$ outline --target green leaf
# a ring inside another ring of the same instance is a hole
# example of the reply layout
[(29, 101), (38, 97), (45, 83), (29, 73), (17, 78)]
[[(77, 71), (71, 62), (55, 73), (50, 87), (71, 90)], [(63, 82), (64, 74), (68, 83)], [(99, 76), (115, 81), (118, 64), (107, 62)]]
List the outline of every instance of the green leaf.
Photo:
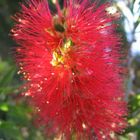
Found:
[(15, 72), (15, 68), (13, 66), (2, 78), (0, 81), (0, 87), (6, 86), (10, 84), (14, 76)]
[(7, 115), (7, 116), (9, 120), (14, 122), (16, 124), (20, 126), (28, 125), (30, 123), (29, 120), (30, 118), (29, 117), (30, 109), (26, 106), (23, 104), (17, 104), (19, 105), (14, 104), (16, 105), (12, 105), (9, 107), (9, 111)]
[(6, 140), (24, 140), (22, 137), (22, 135), (19, 128), (12, 122), (8, 121), (0, 121), (0, 138)]
[(0, 109), (1, 111), (8, 112), (9, 108), (9, 107), (7, 103), (0, 103)]

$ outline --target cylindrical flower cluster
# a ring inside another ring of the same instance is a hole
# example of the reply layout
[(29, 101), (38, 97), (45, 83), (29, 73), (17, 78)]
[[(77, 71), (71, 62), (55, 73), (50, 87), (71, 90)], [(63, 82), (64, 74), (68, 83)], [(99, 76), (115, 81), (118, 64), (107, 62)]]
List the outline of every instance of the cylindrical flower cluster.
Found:
[(120, 59), (120, 38), (115, 31), (116, 26), (114, 23), (114, 18), (105, 11), (109, 4), (104, 4), (99, 6), (97, 1), (93, 3), (89, 0), (64, 0), (63, 8), (60, 8), (58, 1), (56, 1), (56, 11), (51, 11), (47, 0), (29, 0), (21, 5), (22, 9), (14, 18), (17, 23), (12, 30), (12, 36), (19, 46), (16, 52), (16, 58), (20, 68), (19, 73), (22, 73), (25, 80), (27, 81), (26, 85), (27, 91), (24, 93), (32, 98), (31, 99), (38, 110), (40, 123), (46, 126), (47, 133), (61, 135), (63, 139), (70, 140), (72, 135), (76, 136), (77, 140), (82, 139), (91, 140), (114, 139), (113, 134), (114, 132), (119, 133), (125, 128), (126, 124), (124, 116), (126, 115), (126, 104), (124, 101), (123, 80), (122, 76), (123, 70)]

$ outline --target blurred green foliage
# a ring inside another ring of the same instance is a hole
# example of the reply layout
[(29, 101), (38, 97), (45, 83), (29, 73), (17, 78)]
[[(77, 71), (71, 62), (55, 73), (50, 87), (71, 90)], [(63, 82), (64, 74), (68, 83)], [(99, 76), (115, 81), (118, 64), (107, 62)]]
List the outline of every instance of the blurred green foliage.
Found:
[(11, 17), (19, 10), (19, 4), (20, 0), (15, 0), (11, 2), (11, 0), (0, 0), (0, 140), (44, 140), (42, 133), (33, 125), (32, 108), (27, 105), (25, 99), (21, 98), (21, 94), (19, 91), (19, 87), (20, 87), (22, 83), (19, 79), (21, 79), (16, 75), (17, 71), (16, 66), (14, 60), (14, 47), (16, 46), (9, 35), (10, 30), (13, 26), (13, 22)]
[[(27, 105), (26, 100), (27, 99), (21, 98), (21, 94), (19, 90), (19, 88), (22, 84), (19, 77), (16, 75), (17, 71), (14, 60), (13, 55), (15, 44), (11, 39), (9, 35), (10, 29), (12, 28), (13, 24), (11, 17), (13, 15), (18, 11), (19, 7), (19, 2), (22, 0), (15, 0), (11, 2), (11, 0), (0, 0), (0, 140), (44, 140), (47, 138), (44, 138), (41, 130), (37, 128), (33, 125), (33, 121), (34, 119), (32, 113), (32, 108)], [(139, 92), (138, 92), (131, 94), (128, 98), (129, 112), (128, 119), (129, 125), (125, 132), (117, 139), (124, 140), (133, 140), (133, 134), (135, 134), (137, 140), (140, 140), (140, 96)], [(132, 67), (135, 69), (136, 76), (133, 82), (134, 86), (134, 91), (140, 87), (140, 61), (139, 63), (140, 56), (139, 56), (135, 59), (134, 59)], [(123, 26), (117, 31), (121, 32), (121, 34), (125, 35), (123, 28)], [(51, 3), (50, 7), (54, 10), (56, 10), (55, 9), (52, 3)], [(124, 44), (128, 44), (128, 42), (126, 42), (126, 37), (124, 37)], [(132, 10), (132, 5), (130, 5), (130, 9)], [(140, 21), (139, 21), (135, 23), (138, 25)], [(62, 3), (62, 1), (59, 2)]]
[(32, 109), (28, 106), (23, 98), (21, 98), (21, 95), (18, 89), (19, 89), (19, 83), (20, 83), (17, 77), (16, 76), (16, 68), (14, 64), (13, 63), (9, 63), (6, 61), (4, 61), (0, 60), (0, 140), (43, 140), (43, 136), (42, 136), (40, 131), (33, 126)]

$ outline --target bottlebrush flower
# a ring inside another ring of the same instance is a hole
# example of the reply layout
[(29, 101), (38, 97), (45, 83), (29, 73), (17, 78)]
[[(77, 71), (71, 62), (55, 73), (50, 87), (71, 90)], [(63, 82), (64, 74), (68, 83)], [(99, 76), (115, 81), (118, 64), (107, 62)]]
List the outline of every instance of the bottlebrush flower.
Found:
[(56, 4), (56, 12), (51, 11), (46, 0), (28, 0), (25, 4), (21, 4), (22, 10), (14, 17), (17, 23), (12, 30), (12, 35), (19, 46), (17, 49), (17, 62), (19, 63), (20, 69), (19, 73), (23, 73), (24, 79), (28, 81), (26, 85), (27, 90), (25, 94), (31, 97), (34, 104), (37, 107), (41, 124), (46, 126), (47, 133), (50, 134), (60, 135), (62, 139), (68, 140), (75, 135), (77, 140), (85, 138), (86, 139), (96, 139), (100, 140), (104, 139), (108, 140), (113, 139), (111, 134), (115, 132), (119, 133), (125, 128), (126, 124), (124, 116), (126, 115), (126, 104), (123, 99), (124, 95), (122, 86), (123, 80), (122, 76), (123, 70), (121, 66), (119, 50), (120, 50), (120, 37), (115, 32), (116, 25), (113, 23), (114, 18), (109, 15), (106, 11), (108, 4), (103, 4), (98, 7), (96, 2), (93, 3), (88, 0), (64, 0), (63, 10), (60, 7), (57, 1)]

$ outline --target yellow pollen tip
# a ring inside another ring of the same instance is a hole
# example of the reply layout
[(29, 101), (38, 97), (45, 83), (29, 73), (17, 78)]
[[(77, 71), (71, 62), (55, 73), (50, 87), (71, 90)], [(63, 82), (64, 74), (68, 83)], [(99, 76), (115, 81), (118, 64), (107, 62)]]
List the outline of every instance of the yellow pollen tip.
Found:
[(58, 48), (54, 51), (53, 52), (52, 57), (53, 57), (50, 63), (53, 65), (51, 66), (56, 66), (65, 65), (66, 58), (68, 57), (68, 54), (73, 44), (71, 40), (67, 40), (62, 47)]

